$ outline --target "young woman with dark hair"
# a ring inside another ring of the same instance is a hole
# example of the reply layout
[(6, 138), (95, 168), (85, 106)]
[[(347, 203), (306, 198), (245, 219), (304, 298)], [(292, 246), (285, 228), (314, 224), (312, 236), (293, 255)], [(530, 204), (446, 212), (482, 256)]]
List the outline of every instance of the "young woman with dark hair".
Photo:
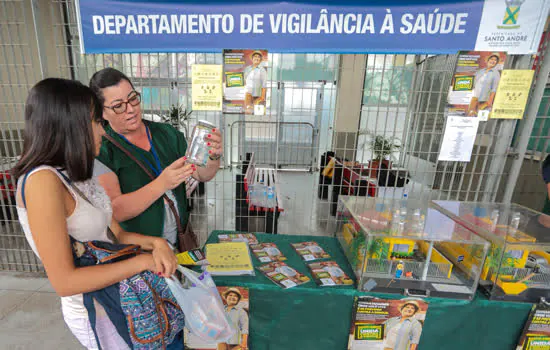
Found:
[[(41, 260), (52, 286), (61, 298), (62, 311), (67, 325), (82, 344), (89, 349), (97, 349), (98, 345), (89, 321), (82, 294), (102, 289), (143, 271), (148, 270), (167, 276), (173, 274), (177, 265), (176, 257), (164, 239), (126, 232), (113, 220), (110, 200), (103, 189), (92, 176), (95, 156), (99, 153), (103, 131), (102, 104), (91, 90), (77, 81), (49, 78), (38, 83), (30, 90), (25, 107), (25, 137), (23, 154), (12, 172), (18, 180), (17, 193), (17, 208), (20, 222), (30, 246)], [(145, 250), (150, 250), (153, 254), (142, 254), (126, 260), (109, 264), (75, 268), (70, 237), (80, 241), (112, 241), (108, 234), (109, 226), (120, 244), (139, 244)], [(96, 326), (101, 347), (105, 349), (124, 349), (128, 346), (120, 337), (101, 305), (96, 304)], [(82, 192), (89, 202), (78, 193)]]

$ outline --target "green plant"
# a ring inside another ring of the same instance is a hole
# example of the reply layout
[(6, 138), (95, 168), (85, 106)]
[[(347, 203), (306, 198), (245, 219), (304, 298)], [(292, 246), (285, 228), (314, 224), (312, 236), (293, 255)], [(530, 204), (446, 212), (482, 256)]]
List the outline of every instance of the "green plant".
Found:
[(189, 118), (192, 112), (192, 110), (188, 112), (182, 106), (171, 105), (168, 111), (168, 114), (162, 116), (162, 121), (168, 123), (177, 128), (178, 130), (180, 126), (186, 127), (185, 123)]
[(494, 244), (492, 244), (490, 250), (488, 257), (486, 259), (486, 263), (488, 266), (489, 271), (488, 275), (488, 279), (491, 278), (494, 273), (499, 269), (500, 265), (500, 261), (502, 253), (502, 249), (501, 247)]
[(390, 255), (389, 248), (389, 244), (383, 241), (383, 239), (377, 238), (374, 239), (370, 241), (369, 240), (368, 252), (370, 256), (371, 257), (376, 258), (381, 260), (388, 259), (389, 255)]
[(372, 149), (374, 156), (373, 160), (382, 161), (392, 156), (392, 154), (401, 148), (401, 146), (397, 139), (392, 137), (385, 137), (381, 135), (375, 135), (372, 141)]

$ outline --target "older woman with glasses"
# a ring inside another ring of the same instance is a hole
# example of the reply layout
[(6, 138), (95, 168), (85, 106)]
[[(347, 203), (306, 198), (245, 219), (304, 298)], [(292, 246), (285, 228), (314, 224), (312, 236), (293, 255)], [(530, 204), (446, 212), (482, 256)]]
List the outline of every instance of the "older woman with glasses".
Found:
[[(153, 236), (162, 236), (173, 245), (177, 245), (177, 227), (186, 227), (189, 217), (185, 185), (185, 181), (191, 176), (202, 183), (211, 180), (218, 170), (222, 153), (222, 139), (220, 131), (215, 129), (208, 136), (210, 151), (210, 157), (206, 167), (199, 168), (187, 163), (184, 156), (187, 148), (187, 143), (183, 134), (168, 124), (158, 123), (142, 120), (141, 97), (127, 76), (114, 68), (107, 68), (95, 73), (90, 80), (90, 88), (96, 93), (103, 105), (103, 118), (109, 124), (105, 126), (106, 135), (98, 159), (112, 171), (99, 176), (99, 180), (112, 200), (114, 218), (127, 230)], [(142, 163), (143, 167), (139, 166), (136, 160)]]

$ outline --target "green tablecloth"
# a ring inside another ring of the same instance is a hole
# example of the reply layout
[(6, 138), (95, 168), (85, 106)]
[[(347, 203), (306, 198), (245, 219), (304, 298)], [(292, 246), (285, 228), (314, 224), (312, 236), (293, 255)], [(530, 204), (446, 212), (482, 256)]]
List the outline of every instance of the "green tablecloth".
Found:
[[(250, 350), (270, 349), (333, 350), (346, 349), (351, 322), (354, 295), (374, 295), (384, 298), (402, 298), (398, 295), (361, 293), (348, 286), (325, 288), (316, 286), (313, 280), (300, 286), (285, 290), (273, 283), (257, 270), (255, 276), (215, 277), (218, 286), (239, 286), (248, 287), (250, 291)], [(531, 308), (531, 304), (490, 301), (479, 292), (473, 301), (467, 301), (436, 298), (427, 298), (429, 306), (419, 348), (421, 350), (500, 350), (515, 349), (515, 345)], [(286, 264), (311, 277), (309, 270), (289, 243), (309, 241), (317, 241), (345, 271), (352, 278), (353, 272), (335, 238), (329, 237), (256, 234), (259, 242), (274, 242), (287, 258)], [(218, 234), (231, 232), (221, 231), (214, 231), (209, 238), (207, 243), (216, 243)], [(254, 267), (262, 264), (253, 256)]]

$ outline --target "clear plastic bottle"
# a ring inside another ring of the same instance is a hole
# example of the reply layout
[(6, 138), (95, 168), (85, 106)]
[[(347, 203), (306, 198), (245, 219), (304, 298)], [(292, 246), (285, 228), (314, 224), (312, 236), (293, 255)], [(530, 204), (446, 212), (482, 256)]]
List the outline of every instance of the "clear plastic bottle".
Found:
[(500, 214), (498, 209), (496, 209), (491, 212), (490, 220), (491, 222), (491, 230), (494, 231), (495, 231), (496, 227), (497, 226)]
[(521, 218), (521, 214), (519, 212), (515, 212), (511, 214), (510, 226), (512, 230), (512, 232), (516, 232), (518, 230), (520, 223)]
[(400, 213), (400, 222), (404, 224), (406, 222), (407, 216), (407, 203), (408, 195), (406, 191), (403, 196), (403, 198), (401, 202)]
[(273, 186), (269, 186), (267, 189), (267, 203), (266, 207), (269, 208), (275, 208), (277, 205), (274, 188)]
[(261, 196), (259, 200), (261, 208), (262, 207), (267, 207), (268, 202), (267, 193), (267, 186), (263, 185), (260, 191), (260, 196)]
[(261, 184), (255, 184), (251, 186), (250, 191), (250, 204), (254, 206), (260, 207), (264, 206), (263, 195), (265, 185)]

